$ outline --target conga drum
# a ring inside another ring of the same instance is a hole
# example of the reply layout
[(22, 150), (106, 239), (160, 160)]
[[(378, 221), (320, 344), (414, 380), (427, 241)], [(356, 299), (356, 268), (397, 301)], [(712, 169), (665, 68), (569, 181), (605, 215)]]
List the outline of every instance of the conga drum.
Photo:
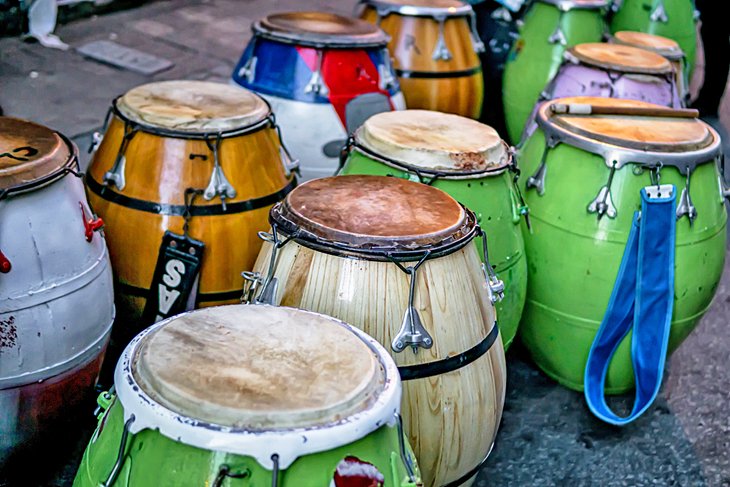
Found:
[[(719, 136), (707, 124), (695, 119), (648, 116), (555, 114), (551, 107), (556, 104), (586, 104), (603, 106), (658, 109), (662, 107), (638, 101), (582, 97), (548, 101), (540, 108), (537, 121), (539, 128), (527, 141), (519, 157), (519, 164), (524, 173), (542, 182), (537, 186), (527, 183), (525, 196), (530, 207), (532, 233), (525, 235), (529, 278), (526, 304), (520, 328), (522, 340), (541, 370), (570, 389), (583, 390), (587, 356), (608, 306), (625, 247), (635, 221), (634, 213), (642, 204), (642, 190), (652, 191), (673, 184), (672, 197), (676, 198), (676, 211), (654, 237), (674, 241), (673, 286), (669, 287), (671, 330), (666, 351), (671, 354), (689, 334), (709, 307), (720, 279), (725, 255), (727, 214), (723, 204), (717, 160), (722, 154)], [(621, 394), (634, 386), (631, 334), (617, 347), (606, 376), (606, 393)], [(652, 347), (661, 351), (660, 339), (654, 338)], [(676, 219), (676, 233), (670, 228)]]
[(616, 33), (620, 31), (635, 31), (658, 35), (669, 38), (677, 42), (686, 57), (686, 73), (687, 79), (691, 79), (696, 56), (697, 42), (695, 6), (693, 0), (654, 0), (650, 1), (638, 0), (614, 0), (613, 10), (615, 10), (610, 23), (611, 32)]
[(263, 96), (270, 104), (284, 133), (284, 141), (301, 163), (301, 173), (303, 180), (333, 175), (337, 168), (337, 159), (348, 135), (371, 115), (379, 112), (405, 108), (402, 94), (387, 51), (388, 36), (380, 29), (361, 20), (325, 12), (290, 12), (270, 15), (254, 23), (252, 29), (254, 34), (233, 72), (233, 82)]
[(422, 110), (407, 110), (379, 114), (370, 118), (354, 133), (341, 174), (365, 174), (398, 177), (424, 183), (445, 191), (475, 213), (478, 223), (490, 237), (489, 260), (505, 285), (505, 298), (496, 304), (500, 333), (506, 350), (515, 337), (524, 304), (527, 280), (527, 265), (524, 255), (524, 243), (519, 225), (522, 215), (527, 213), (516, 179), (517, 173), (510, 151), (493, 128), (462, 116)]
[(295, 186), (295, 178), (290, 173), (291, 161), (283, 149), (271, 109), (262, 98), (244, 89), (223, 84), (193, 81), (168, 81), (143, 85), (133, 89), (113, 102), (105, 135), (92, 159), (86, 179), (87, 190), (92, 207), (105, 221), (112, 264), (115, 272), (117, 301), (124, 330), (116, 329), (128, 342), (141, 327), (196, 306), (207, 306), (240, 301), (241, 269), (250, 269), (261, 246), (256, 232), (267, 229), (268, 209)]
[(112, 274), (100, 220), (95, 217), (88, 205), (78, 170), (77, 149), (66, 137), (50, 129), (21, 119), (0, 117), (0, 470), (9, 458), (51, 431), (88, 396), (96, 382), (114, 318), (113, 287)]
[(394, 68), (400, 80), (407, 107), (433, 110), (457, 114), (477, 119), (482, 111), (484, 86), (479, 55), (485, 48), (476, 31), (475, 17), (471, 6), (459, 0), (361, 0), (362, 7), (361, 18), (380, 26), (391, 38), (388, 47), (394, 59)]
[(601, 42), (605, 31), (604, 14), (609, 0), (536, 0), (526, 13), (520, 31), (520, 36), (513, 48), (505, 67), (503, 95), (507, 132), (512, 143), (518, 143), (529, 116), (542, 91), (557, 72), (563, 60), (563, 55), (566, 49), (577, 44), (591, 42)]
[(250, 485), (288, 487), (421, 486), (417, 465), (403, 435), (400, 417), (401, 386), (396, 365), (376, 340), (338, 320), (311, 312), (280, 307), (235, 305), (210, 308), (180, 315), (149, 327), (129, 343), (115, 371), (115, 393), (100, 397), (102, 415), (85, 453), (73, 485), (77, 487), (115, 486), (138, 487), (165, 485), (183, 487)]
[(314, 180), (301, 185), (271, 211), (272, 234), (262, 236), (269, 241), (260, 253), (246, 293), (250, 302), (266, 302), (313, 310), (334, 316), (364, 330), (391, 351), (404, 381), (403, 414), (405, 428), (421, 467), (425, 485), (432, 486), (468, 484), (490, 453), (501, 417), (505, 390), (505, 358), (491, 298), (497, 299), (501, 285), (489, 264), (482, 266), (473, 240), (480, 232), (475, 215), (439, 189), (397, 178), (365, 175), (352, 175)]
[(689, 96), (689, 81), (687, 75), (685, 56), (678, 43), (671, 39), (656, 35), (639, 32), (627, 31), (619, 31), (614, 34), (611, 40), (612, 42), (652, 51), (668, 59), (672, 65), (681, 99), (686, 103)]

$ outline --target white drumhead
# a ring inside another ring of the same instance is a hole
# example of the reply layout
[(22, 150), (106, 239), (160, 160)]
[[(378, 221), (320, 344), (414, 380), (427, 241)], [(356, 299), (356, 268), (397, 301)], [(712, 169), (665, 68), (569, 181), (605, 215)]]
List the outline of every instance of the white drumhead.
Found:
[(117, 100), (117, 108), (122, 115), (130, 121), (167, 130), (197, 133), (232, 131), (246, 127), (261, 121), (269, 114), (269, 108), (262, 98), (249, 90), (228, 84), (198, 81), (165, 81), (146, 84), (132, 89)]
[(425, 170), (453, 172), (474, 172), (504, 166), (508, 160), (507, 150), (499, 135), (492, 127), (462, 116), (426, 110), (405, 110), (377, 114), (369, 118), (356, 133), (356, 141), (367, 149), (388, 159)]

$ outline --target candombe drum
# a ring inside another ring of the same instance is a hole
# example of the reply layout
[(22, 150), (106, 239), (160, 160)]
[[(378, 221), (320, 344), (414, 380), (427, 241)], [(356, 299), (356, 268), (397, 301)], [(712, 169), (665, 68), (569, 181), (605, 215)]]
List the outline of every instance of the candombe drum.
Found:
[(14, 453), (19, 453), (53, 427), (83, 401), (96, 383), (114, 317), (112, 272), (103, 235), (99, 232), (102, 222), (90, 211), (78, 172), (77, 149), (70, 141), (60, 134), (40, 125), (15, 118), (0, 117), (0, 470)]
[(332, 318), (306, 311), (268, 306), (233, 305), (198, 310), (157, 323), (137, 336), (124, 352), (115, 372), (116, 393), (100, 396), (100, 404), (104, 410), (82, 460), (73, 486), (157, 486), (163, 478), (166, 485), (195, 486), (251, 485), (289, 487), (420, 486), (419, 470), (403, 435), (399, 413), (401, 386), (396, 366), (381, 345), (361, 331)]
[(611, 39), (612, 42), (652, 51), (668, 59), (672, 65), (675, 74), (675, 78), (681, 98), (686, 105), (689, 95), (689, 82), (685, 65), (685, 57), (678, 43), (671, 39), (656, 35), (638, 32), (626, 31), (620, 31), (615, 33)]
[(302, 180), (333, 175), (337, 168), (337, 159), (348, 135), (372, 114), (406, 107), (386, 48), (388, 37), (382, 30), (361, 20), (323, 12), (293, 12), (270, 15), (252, 24), (253, 38), (248, 45), (233, 73), (233, 82), (260, 94), (270, 103), (284, 132), (284, 140), (301, 163)]
[(612, 33), (623, 31), (635, 31), (658, 35), (672, 39), (678, 43), (686, 58), (686, 75), (690, 80), (694, 66), (697, 46), (696, 41), (696, 12), (693, 0), (613, 0), (612, 8), (615, 12), (612, 17), (610, 25)]
[[(726, 220), (717, 161), (721, 154), (720, 138), (713, 129), (697, 119), (668, 117), (677, 111), (638, 101), (580, 97), (555, 100), (543, 104), (538, 115), (539, 129), (527, 141), (519, 157), (520, 168), (530, 177), (526, 184), (526, 200), (530, 207), (532, 233), (525, 237), (529, 274), (527, 300), (520, 328), (522, 339), (538, 365), (550, 376), (570, 389), (583, 390), (586, 359), (607, 308), (632, 228), (637, 223), (634, 212), (662, 192), (676, 200), (676, 208), (664, 226), (659, 226), (652, 237), (674, 242), (673, 284), (668, 289), (672, 333), (664, 352), (671, 353), (687, 337), (711, 303), (723, 268), (726, 238)], [(606, 392), (617, 395), (635, 386), (631, 356), (633, 347), (629, 336), (618, 346), (606, 375)], [(576, 105), (581, 113), (598, 112), (602, 115), (573, 115), (564, 113), (566, 106), (572, 111)], [(654, 336), (651, 348), (660, 351), (663, 344)], [(636, 285), (624, 287), (632, 297)], [(646, 203), (641, 199), (644, 191), (649, 198)], [(659, 282), (649, 282), (648, 291)], [(647, 250), (646, 259), (656, 252)], [(676, 219), (676, 233), (671, 231)]]
[(485, 48), (476, 31), (475, 17), (471, 6), (459, 0), (362, 0), (361, 17), (379, 26), (392, 37), (388, 45), (394, 59), (394, 64), (408, 107), (435, 110), (476, 118), (481, 114), (484, 89), (479, 55)]
[(134, 335), (131, 322), (151, 323), (193, 307), (238, 302), (241, 283), (240, 270), (252, 267), (261, 245), (256, 232), (266, 229), (268, 209), (295, 186), (291, 160), (281, 143), (271, 110), (264, 100), (247, 90), (223, 84), (193, 81), (169, 81), (141, 85), (113, 101), (106, 132), (91, 162), (86, 182), (91, 205), (106, 222), (111, 259), (114, 267), (120, 316), (130, 327), (126, 332), (127, 341)]
[(566, 49), (577, 44), (589, 42), (601, 42), (605, 30), (604, 13), (609, 0), (536, 0), (525, 14), (520, 32), (520, 37), (515, 44), (505, 67), (503, 95), (507, 132), (511, 142), (515, 144), (519, 141), (524, 127), (533, 108), (545, 86), (555, 75), (563, 60), (563, 55)]
[(314, 180), (301, 185), (271, 211), (272, 234), (262, 236), (269, 240), (260, 254), (253, 273), (247, 275), (250, 285), (243, 291), (249, 302), (266, 302), (322, 312), (356, 325), (390, 349), (404, 381), (403, 415), (405, 428), (417, 457), (427, 486), (469, 483), (492, 449), (503, 407), (505, 386), (505, 359), (492, 301), (499, 298), (503, 286), (488, 263), (483, 268), (472, 240), (483, 231), (476, 224), (476, 216), (443, 191), (418, 183), (382, 176), (352, 175)]
[(521, 217), (526, 211), (516, 180), (516, 169), (510, 152), (493, 128), (467, 118), (455, 115), (421, 110), (407, 110), (379, 114), (370, 118), (356, 131), (349, 147), (349, 154), (340, 174), (366, 174), (397, 177), (421, 182), (445, 191), (476, 214), (477, 222), (491, 237), (489, 258), (496, 272), (505, 283), (505, 298), (496, 305), (501, 336), (507, 349), (515, 336), (522, 311), (526, 291), (527, 265), (524, 256), (524, 244), (519, 225)]

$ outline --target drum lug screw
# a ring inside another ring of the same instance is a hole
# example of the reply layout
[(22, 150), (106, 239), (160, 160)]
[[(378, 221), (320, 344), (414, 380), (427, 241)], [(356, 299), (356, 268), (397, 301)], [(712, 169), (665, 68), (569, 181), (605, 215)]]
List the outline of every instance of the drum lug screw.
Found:
[(665, 9), (662, 1), (660, 1), (657, 6), (651, 14), (649, 19), (653, 22), (658, 22), (667, 23), (669, 19)]
[(12, 265), (8, 258), (0, 251), (0, 273), (8, 273), (12, 269)]
[(413, 267), (405, 267), (397, 261), (393, 261), (399, 268), (409, 276), (409, 294), (408, 303), (400, 330), (393, 340), (391, 344), (392, 349), (397, 353), (402, 352), (407, 346), (411, 346), (413, 353), (417, 354), (419, 347), (429, 349), (433, 346), (433, 340), (423, 325), (419, 314), (414, 305), (415, 286), (417, 281), (417, 271), (421, 264), (427, 260), (430, 254), (428, 251)]
[(686, 167), (686, 184), (681, 193), (679, 202), (676, 209), (676, 218), (679, 219), (685, 215), (688, 217), (691, 227), (694, 221), (697, 217), (697, 211), (691, 199), (690, 192), (690, 178), (691, 172), (689, 167)]
[(85, 235), (87, 242), (91, 242), (93, 238), (94, 232), (101, 230), (104, 225), (103, 219), (97, 217), (92, 214), (92, 218), (87, 218), (86, 210), (82, 202), (78, 202), (81, 210), (83, 222), (84, 223)]
[(444, 31), (445, 27), (445, 17), (437, 17), (436, 19), (439, 23), (439, 31), (438, 36), (437, 43), (432, 54), (432, 59), (436, 61), (440, 60), (447, 61), (451, 60), (452, 56), (446, 44), (445, 39)]

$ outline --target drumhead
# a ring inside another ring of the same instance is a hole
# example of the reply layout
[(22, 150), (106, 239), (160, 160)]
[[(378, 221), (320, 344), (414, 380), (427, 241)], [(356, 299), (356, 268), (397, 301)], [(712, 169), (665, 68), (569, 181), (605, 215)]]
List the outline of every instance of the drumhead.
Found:
[(70, 167), (71, 163), (75, 161), (75, 147), (56, 132), (44, 126), (22, 119), (0, 116), (0, 191), (13, 189), (38, 183), (66, 167)]
[(613, 35), (615, 42), (621, 44), (653, 51), (671, 60), (678, 60), (682, 59), (684, 55), (679, 45), (676, 41), (665, 37), (647, 33), (631, 31), (619, 31)]
[(289, 12), (269, 15), (253, 24), (253, 31), (260, 35), (284, 42), (321, 47), (365, 47), (374, 46), (385, 47), (389, 38), (380, 28), (363, 20), (325, 12)]
[(358, 144), (375, 154), (410, 167), (431, 171), (438, 171), (458, 173), (482, 171), (506, 166), (509, 159), (506, 147), (496, 131), (491, 127), (474, 120), (457, 115), (425, 110), (405, 110), (377, 114), (371, 117), (356, 131), (355, 139)]
[(369, 5), (381, 12), (395, 12), (401, 15), (439, 17), (443, 16), (448, 17), (469, 15), (472, 11), (471, 6), (465, 2), (458, 0), (366, 0), (361, 3)]
[(422, 253), (429, 246), (439, 246), (469, 240), (476, 224), (472, 213), (467, 211), (447, 193), (427, 185), (393, 177), (362, 175), (347, 175), (313, 180), (295, 188), (283, 201), (272, 208), (270, 219), (281, 230), (298, 238), (329, 246), (333, 249), (363, 253), (371, 252), (385, 254), (402, 250)]
[(197, 134), (235, 131), (252, 125), (265, 119), (270, 114), (270, 109), (264, 100), (256, 94), (243, 88), (226, 84), (200, 81), (180, 81), (151, 82), (134, 88), (116, 100), (116, 108), (123, 117), (131, 122), (169, 131)]
[(573, 134), (604, 144), (609, 144), (641, 151), (666, 152), (677, 153), (698, 151), (710, 148), (718, 143), (715, 135), (704, 122), (697, 119), (617, 115), (572, 115), (552, 113), (550, 106), (554, 104), (587, 104), (605, 106), (630, 107), (644, 107), (667, 108), (654, 104), (631, 100), (594, 97), (572, 97), (553, 100), (541, 105), (539, 120), (542, 125), (553, 125)]
[(672, 67), (669, 61), (657, 53), (634, 47), (619, 44), (601, 43), (583, 43), (569, 49), (570, 53), (581, 62), (606, 69), (623, 72), (650, 74), (663, 74), (672, 72)]
[(202, 309), (173, 318), (144, 337), (132, 358), (132, 373), (143, 392), (168, 409), (192, 419), (228, 427), (251, 429), (305, 428), (335, 422), (367, 408), (383, 390), (386, 370), (377, 353), (346, 324), (324, 315), (283, 307), (237, 305)]

